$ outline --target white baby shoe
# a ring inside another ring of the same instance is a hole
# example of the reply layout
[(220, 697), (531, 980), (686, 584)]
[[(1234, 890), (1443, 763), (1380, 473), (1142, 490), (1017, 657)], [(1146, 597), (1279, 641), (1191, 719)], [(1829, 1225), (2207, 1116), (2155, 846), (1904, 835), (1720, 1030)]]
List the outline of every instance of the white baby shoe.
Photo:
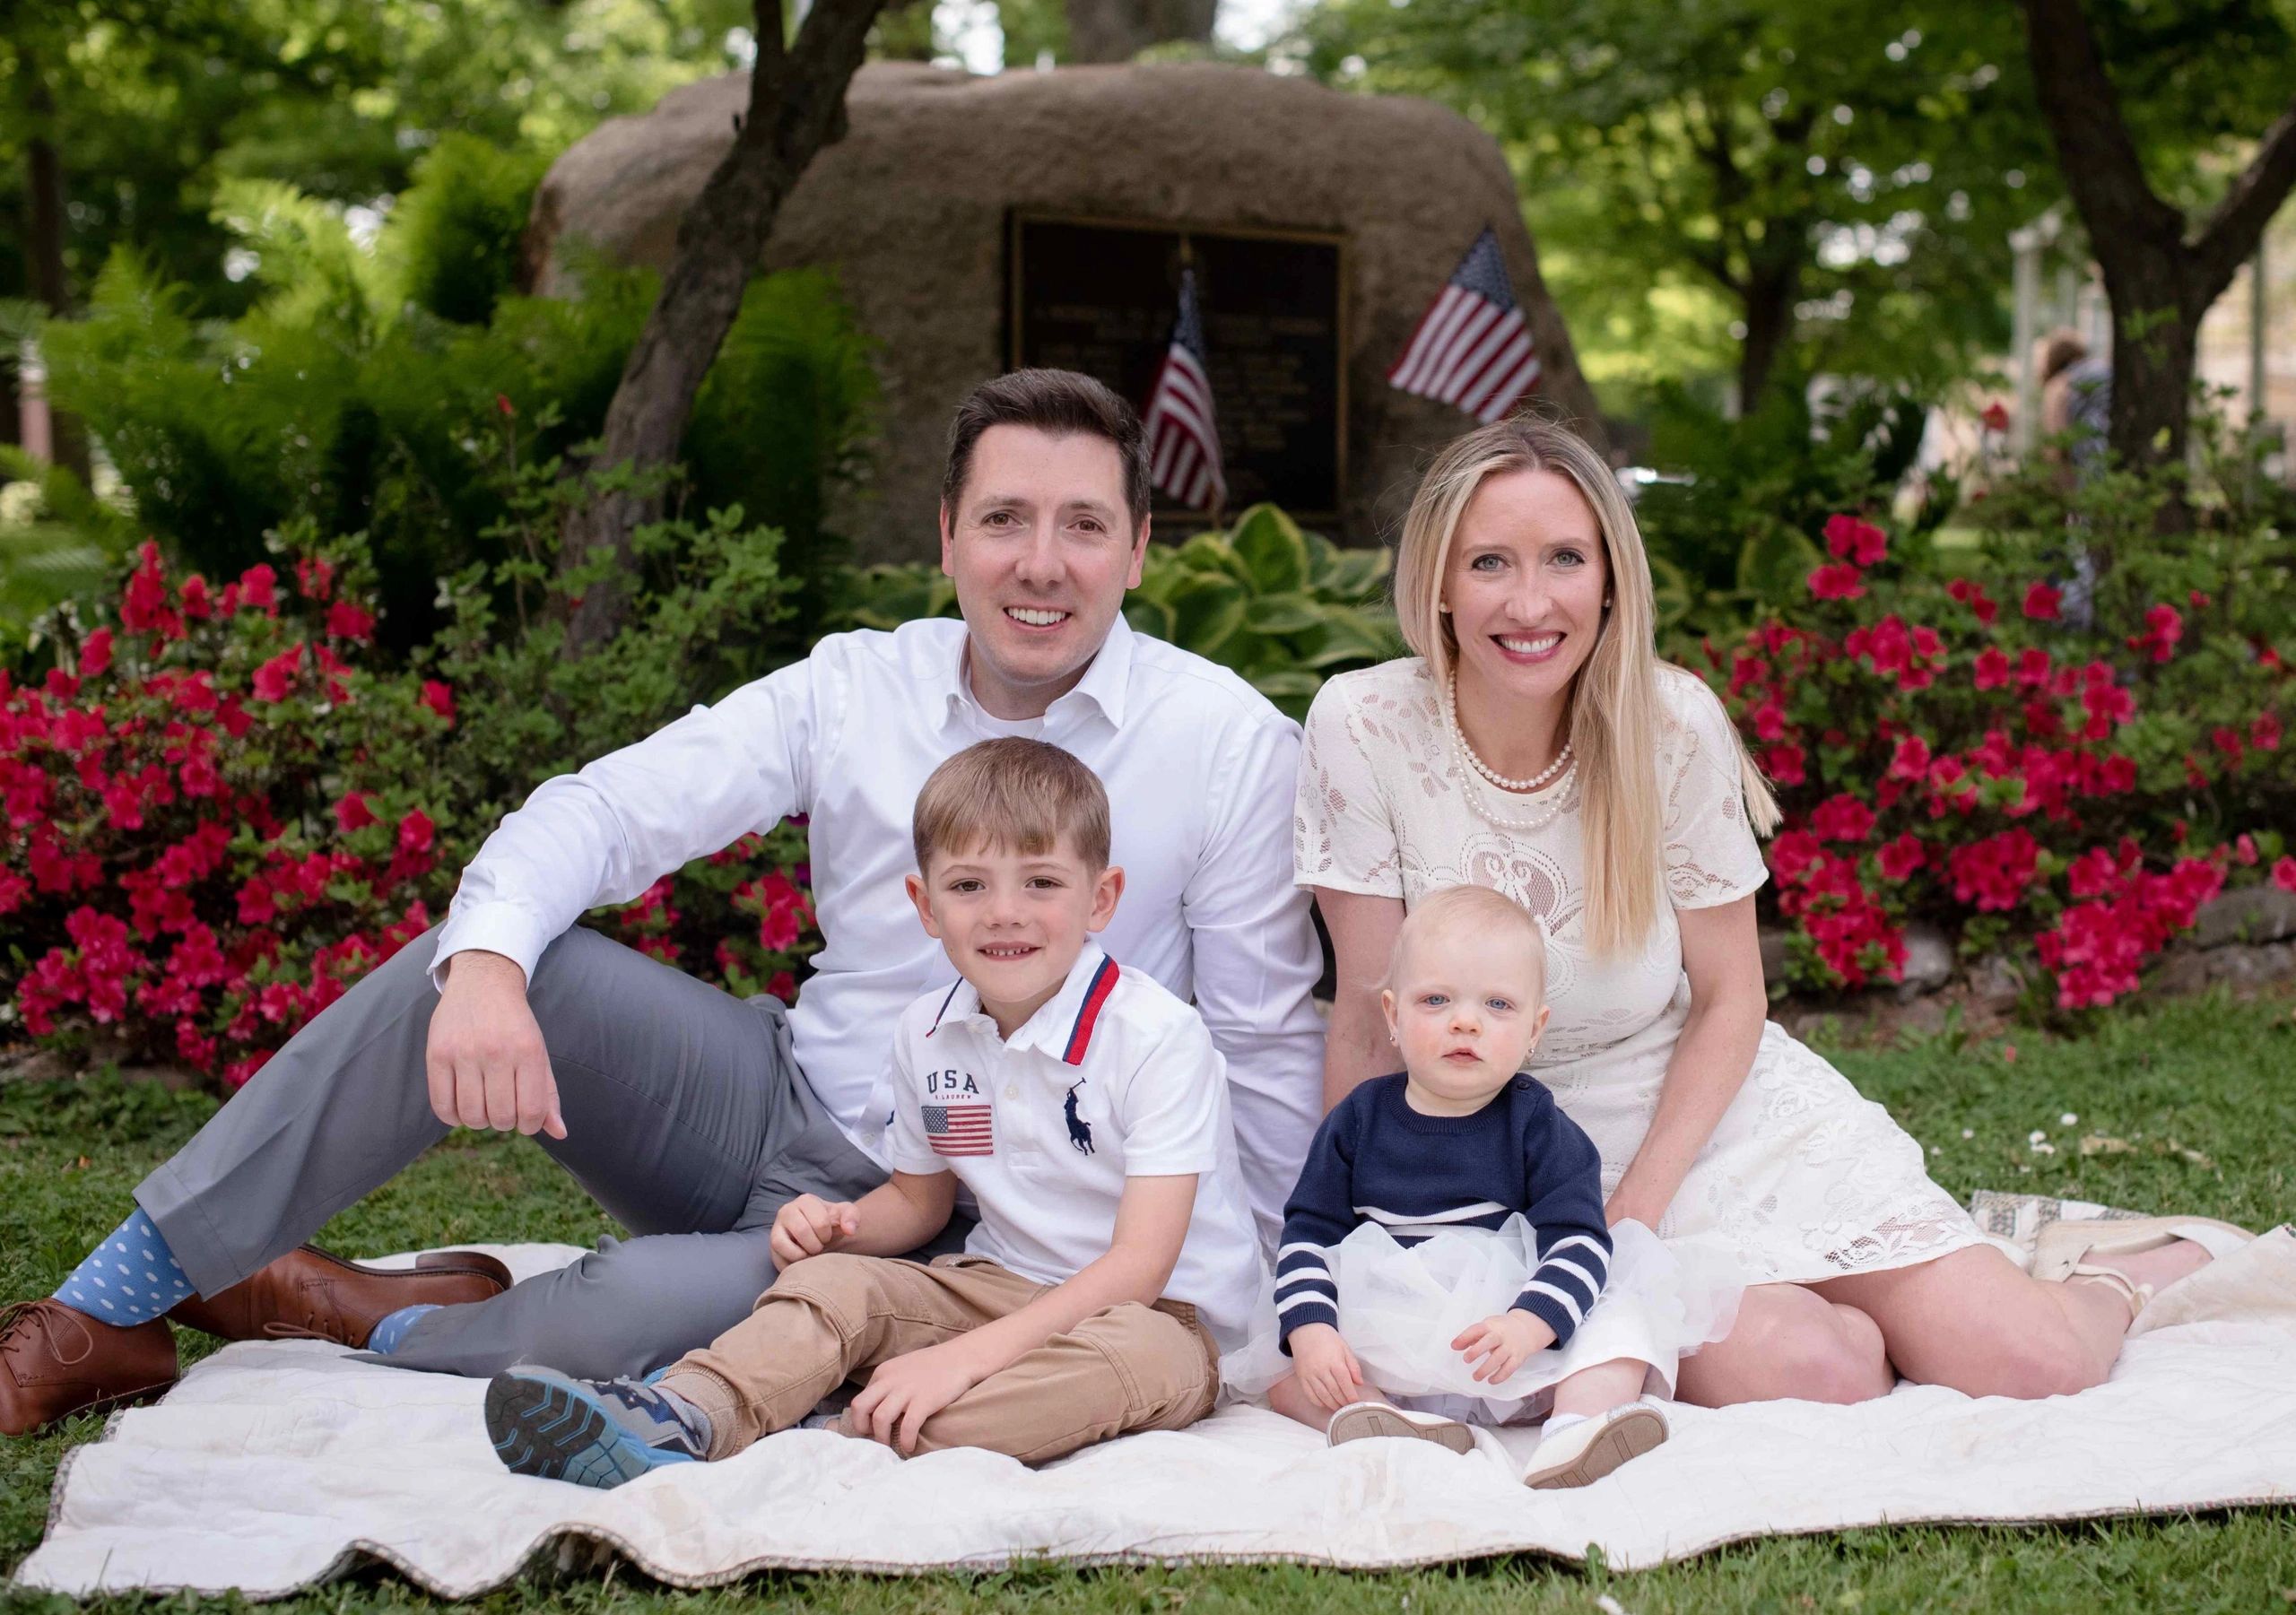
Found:
[(1474, 1431), (1468, 1425), (1437, 1415), (1409, 1411), (1377, 1400), (1350, 1403), (1334, 1415), (1326, 1427), (1327, 1446), (1335, 1446), (1346, 1442), (1374, 1437), (1402, 1437), (1431, 1441), (1463, 1456), (1474, 1451)]
[(1632, 1402), (1585, 1420), (1542, 1438), (1522, 1479), (1526, 1487), (1542, 1489), (1585, 1487), (1664, 1443), (1671, 1433), (1664, 1412), (1646, 1402)]

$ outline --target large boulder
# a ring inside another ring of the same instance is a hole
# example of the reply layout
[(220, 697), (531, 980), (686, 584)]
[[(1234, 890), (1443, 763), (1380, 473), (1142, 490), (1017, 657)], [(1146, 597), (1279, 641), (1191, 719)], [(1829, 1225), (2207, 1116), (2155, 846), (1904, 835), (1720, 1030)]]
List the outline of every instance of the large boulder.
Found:
[[(1422, 311), (1481, 228), (1494, 226), (1544, 363), (1543, 398), (1573, 419), (1597, 419), (1562, 321), (1544, 288), (1507, 164), (1496, 143), (1468, 121), (1426, 100), (1350, 94), (1251, 69), (1205, 64), (1076, 67), (984, 77), (906, 63), (865, 67), (848, 92), (849, 134), (814, 161), (781, 211), (762, 267), (832, 266), (878, 352), (884, 405), (874, 489), (835, 514), (865, 560), (915, 559), (932, 553), (945, 422), (969, 388), (1005, 368), (1006, 239), (1013, 210), (1228, 227), (1343, 231), (1348, 241), (1347, 465), (1339, 536), (1367, 543), (1393, 533), (1425, 452), (1473, 423), (1457, 410), (1394, 391), (1384, 379)], [(666, 267), (681, 217), (726, 150), (749, 88), (738, 74), (681, 87), (645, 116), (612, 119), (560, 157), (539, 190), (526, 247), (530, 284), (544, 291), (572, 291), (557, 244), (578, 237), (618, 261)]]

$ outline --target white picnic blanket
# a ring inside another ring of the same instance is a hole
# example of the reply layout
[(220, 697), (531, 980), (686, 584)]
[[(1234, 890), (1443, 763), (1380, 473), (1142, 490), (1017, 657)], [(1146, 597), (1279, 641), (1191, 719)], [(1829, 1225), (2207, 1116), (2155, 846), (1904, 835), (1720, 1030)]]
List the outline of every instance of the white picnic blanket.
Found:
[[(1883, 1524), (2039, 1521), (2296, 1501), (2296, 1237), (2283, 1228), (2217, 1263), (2146, 1315), (2109, 1384), (2074, 1397), (2026, 1403), (1916, 1386), (1854, 1408), (1788, 1402), (1675, 1412), (1673, 1441), (1581, 1491), (1526, 1491), (1515, 1478), (1536, 1437), (1510, 1430), (1464, 1458), (1426, 1443), (1372, 1440), (1328, 1450), (1315, 1433), (1262, 1409), (1231, 1408), (1188, 1431), (1126, 1437), (1037, 1472), (987, 1452), (946, 1452), (904, 1463), (884, 1448), (822, 1431), (787, 1431), (727, 1463), (676, 1467), (610, 1493), (509, 1475), (493, 1457), (480, 1421), (481, 1383), (355, 1364), (342, 1349), (312, 1341), (235, 1344), (197, 1366), (161, 1403), (117, 1415), (101, 1439), (69, 1453), (57, 1477), (46, 1540), (18, 1569), (19, 1585), (78, 1594), (183, 1589), (276, 1598), (377, 1559), (439, 1596), (465, 1597), (500, 1585), (537, 1558), (578, 1563), (617, 1554), (650, 1576), (679, 1586), (713, 1585), (764, 1568), (987, 1569), (1028, 1558), (1080, 1563), (1292, 1560), (1371, 1569), (1528, 1550), (1576, 1560), (1597, 1544), (1613, 1567), (1645, 1567), (1744, 1538)], [(494, 1247), (522, 1275), (573, 1257), (570, 1246)]]

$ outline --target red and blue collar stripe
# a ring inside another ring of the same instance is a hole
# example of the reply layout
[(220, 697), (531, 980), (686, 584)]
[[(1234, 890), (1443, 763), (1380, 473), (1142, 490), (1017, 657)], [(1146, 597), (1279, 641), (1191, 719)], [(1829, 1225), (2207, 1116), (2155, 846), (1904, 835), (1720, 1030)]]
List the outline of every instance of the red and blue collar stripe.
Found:
[(1079, 1066), (1084, 1058), (1098, 1017), (1118, 981), (1120, 971), (1117, 962), (1104, 955), (1091, 977), (1063, 1055), (1064, 1063)]
[(961, 977), (952, 985), (936, 1012), (933, 1025), (929, 1028), (926, 1036), (929, 1038), (936, 1031), (954, 998), (966, 984)]

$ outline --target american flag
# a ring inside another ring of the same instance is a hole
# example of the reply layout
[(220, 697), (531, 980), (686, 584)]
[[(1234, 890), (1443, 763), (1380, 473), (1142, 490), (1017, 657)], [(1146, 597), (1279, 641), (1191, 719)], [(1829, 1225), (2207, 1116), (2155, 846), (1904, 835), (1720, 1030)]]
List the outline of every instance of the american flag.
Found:
[(1438, 297), (1430, 306), (1387, 379), (1401, 391), (1453, 404), (1486, 423), (1498, 420), (1538, 381), (1541, 367), (1521, 311), (1515, 300), (1494, 231), (1487, 226), (1477, 237)]
[(1207, 372), (1206, 347), (1192, 270), (1183, 270), (1178, 314), (1167, 355), (1161, 368), (1144, 421), (1154, 485), (1188, 508), (1217, 513), (1226, 499), (1221, 448)]
[(935, 1153), (944, 1157), (987, 1156), (994, 1153), (992, 1107), (988, 1103), (926, 1104), (921, 1109), (928, 1143)]

